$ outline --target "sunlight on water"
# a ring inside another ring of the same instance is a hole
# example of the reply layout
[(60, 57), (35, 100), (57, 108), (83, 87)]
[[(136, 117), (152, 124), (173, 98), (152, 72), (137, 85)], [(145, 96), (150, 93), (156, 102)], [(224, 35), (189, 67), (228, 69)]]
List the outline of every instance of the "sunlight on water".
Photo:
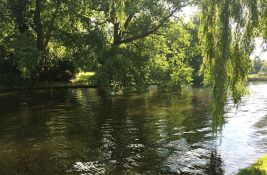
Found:
[[(249, 88), (250, 90), (250, 95), (243, 97), (242, 102), (237, 109), (233, 107), (227, 111), (227, 122), (224, 127), (222, 131), (221, 137), (218, 138), (218, 151), (221, 157), (224, 161), (223, 165), (225, 170), (225, 174), (235, 174), (238, 169), (246, 168), (249, 165), (253, 163), (256, 159), (260, 157), (267, 152), (267, 137), (266, 132), (261, 134), (262, 131), (267, 131), (267, 123), (261, 120), (266, 120), (267, 114), (267, 84), (250, 84)], [(261, 127), (258, 127), (259, 123), (261, 123)]]
[(76, 162), (73, 168), (75, 169), (72, 171), (68, 171), (71, 172), (81, 172), (81, 175), (98, 175), (105, 174), (105, 168), (103, 168), (103, 165), (102, 165), (97, 162)]
[(202, 89), (189, 89), (181, 93), (161, 93), (155, 88), (145, 94), (126, 97), (109, 97), (96, 89), (69, 89), (6, 93), (0, 95), (0, 174), (11, 175), (15, 174), (30, 175), (76, 174), (80, 175), (103, 174), (117, 175), (124, 174), (168, 174), (219, 175), (223, 174), (230, 175), (235, 174), (239, 169), (247, 166), (267, 151), (267, 84), (254, 84), (249, 85), (252, 94), (244, 97), (238, 109), (229, 101), (227, 109), (227, 122), (220, 133), (215, 134), (212, 130), (210, 118), (208, 116), (208, 106), (210, 99), (210, 91)]

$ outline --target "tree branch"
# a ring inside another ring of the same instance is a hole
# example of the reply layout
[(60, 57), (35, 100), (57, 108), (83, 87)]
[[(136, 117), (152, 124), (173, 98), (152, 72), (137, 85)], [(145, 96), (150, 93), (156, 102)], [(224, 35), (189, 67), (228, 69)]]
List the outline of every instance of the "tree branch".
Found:
[[(151, 30), (144, 33), (136, 36), (132, 36), (132, 37), (120, 40), (121, 41), (115, 44), (119, 45), (125, 43), (129, 43), (136, 40), (144, 38), (150, 35), (155, 34), (155, 32), (157, 32), (169, 19), (170, 18), (180, 9), (187, 6), (191, 4), (191, 2), (189, 2), (187, 3), (175, 8), (170, 14), (162, 19), (157, 26), (154, 27), (156, 28), (151, 29)], [(126, 19), (130, 20), (129, 22), (131, 21), (134, 16), (134, 15), (129, 19), (128, 19), (130, 16)], [(127, 28), (129, 24), (128, 22), (127, 26)]]
[(53, 30), (54, 28), (54, 24), (59, 11), (60, 4), (60, 0), (57, 0), (56, 3), (56, 7), (55, 12), (54, 12), (50, 21), (48, 27), (46, 34), (45, 40), (44, 43), (44, 48), (46, 49), (48, 45), (50, 38), (51, 40)]
[(130, 15), (129, 15), (124, 24), (124, 29), (126, 30), (128, 27), (131, 21), (135, 15), (134, 13)]
[[(92, 22), (91, 18), (82, 14), (78, 13), (75, 14), (81, 19), (89, 22), (92, 23)], [(107, 18), (106, 20), (102, 21), (94, 21), (94, 22), (97, 26), (102, 25), (108, 22), (110, 23), (114, 23), (109, 19)]]
[(120, 33), (121, 38), (124, 36), (129, 25), (135, 15), (135, 13), (134, 13), (130, 15), (129, 15), (126, 20), (124, 24), (124, 28)]
[(180, 6), (179, 8), (175, 8), (168, 16), (164, 17), (156, 27), (152, 29), (151, 30), (139, 35), (128, 38), (125, 39), (120, 41), (119, 43), (118, 41), (118, 45), (121, 44), (125, 43), (129, 43), (136, 40), (141, 39), (153, 34), (164, 25), (169, 18), (173, 16), (176, 11), (180, 9)]

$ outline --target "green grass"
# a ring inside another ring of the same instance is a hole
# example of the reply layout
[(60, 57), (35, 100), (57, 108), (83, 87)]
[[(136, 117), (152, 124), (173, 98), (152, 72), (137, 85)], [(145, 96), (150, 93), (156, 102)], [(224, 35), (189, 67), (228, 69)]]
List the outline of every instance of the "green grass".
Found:
[(255, 163), (249, 167), (240, 171), (238, 174), (239, 175), (267, 175), (267, 154), (265, 155), (261, 158), (256, 161), (256, 163)]
[(263, 74), (249, 74), (248, 79), (250, 81), (267, 81), (267, 75)]
[(73, 80), (71, 80), (72, 83), (77, 84), (91, 84), (92, 82), (92, 78), (95, 74), (95, 72), (79, 72)]

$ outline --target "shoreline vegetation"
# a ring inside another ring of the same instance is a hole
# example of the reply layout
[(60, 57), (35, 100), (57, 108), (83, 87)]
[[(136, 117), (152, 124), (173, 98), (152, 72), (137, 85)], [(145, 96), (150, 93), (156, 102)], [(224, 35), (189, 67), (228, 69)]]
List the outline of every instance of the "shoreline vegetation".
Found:
[(43, 89), (47, 89), (56, 88), (54, 89), (61, 88), (95, 88), (100, 87), (100, 86), (93, 82), (92, 79), (92, 77), (96, 74), (93, 72), (79, 72), (75, 77), (75, 78), (69, 81), (55, 81), (39, 82), (33, 83), (26, 85), (7, 86), (1, 86), (0, 84), (0, 91), (17, 90), (26, 90)]
[[(41, 89), (45, 89), (56, 88), (54, 89), (61, 88), (95, 88), (102, 87), (94, 81), (95, 72), (79, 72), (72, 80), (68, 81), (54, 81), (40, 82), (32, 83), (27, 85), (7, 86), (1, 86), (0, 84), (0, 91), (17, 90), (28, 90)], [(248, 77), (248, 82), (263, 81), (267, 81), (267, 75), (261, 74), (250, 74)]]
[(248, 77), (248, 81), (267, 81), (267, 75), (263, 74), (250, 74)]
[(260, 158), (253, 164), (249, 167), (245, 169), (239, 170), (241, 171), (237, 174), (240, 175), (266, 175), (267, 173), (267, 154), (264, 155), (264, 156)]

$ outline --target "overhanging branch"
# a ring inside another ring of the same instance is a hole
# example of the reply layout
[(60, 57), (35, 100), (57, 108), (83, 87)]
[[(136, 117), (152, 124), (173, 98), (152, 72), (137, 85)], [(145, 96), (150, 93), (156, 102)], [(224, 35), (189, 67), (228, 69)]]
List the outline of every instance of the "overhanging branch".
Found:
[(158, 25), (157, 25), (152, 29), (144, 33), (138, 35), (123, 39), (116, 43), (118, 45), (125, 43), (129, 43), (139, 39), (141, 39), (151, 35), (158, 31), (169, 19), (170, 18), (179, 10), (184, 7), (190, 4), (191, 3), (186, 3), (188, 4), (185, 4), (181, 6), (176, 8), (172, 11), (171, 12), (168, 16), (164, 17), (159, 23)]

